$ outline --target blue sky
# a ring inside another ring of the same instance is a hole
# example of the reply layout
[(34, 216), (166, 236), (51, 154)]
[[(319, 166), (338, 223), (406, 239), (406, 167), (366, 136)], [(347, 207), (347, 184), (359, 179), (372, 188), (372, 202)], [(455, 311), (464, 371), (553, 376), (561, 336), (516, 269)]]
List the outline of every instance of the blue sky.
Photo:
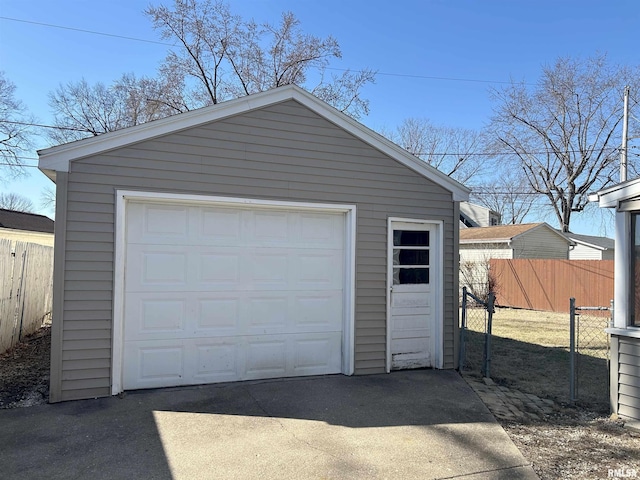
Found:
[[(234, 11), (259, 22), (277, 22), (281, 12), (289, 10), (295, 13), (305, 31), (320, 36), (333, 35), (341, 44), (343, 59), (332, 63), (332, 67), (357, 69), (367, 67), (380, 71), (376, 83), (366, 88), (364, 96), (370, 100), (371, 114), (360, 121), (374, 129), (392, 129), (407, 117), (425, 117), (437, 124), (480, 129), (489, 119), (492, 107), (487, 90), (511, 79), (536, 82), (542, 65), (553, 63), (558, 56), (584, 57), (605, 51), (614, 63), (640, 64), (637, 33), (640, 22), (640, 3), (635, 0), (554, 0), (425, 0), (421, 1), (335, 0), (246, 0), (230, 2)], [(44, 124), (52, 122), (46, 95), (60, 84), (81, 79), (109, 83), (126, 72), (152, 76), (168, 50), (166, 46), (0, 19), (0, 68), (17, 87), (16, 94)], [(141, 11), (152, 1), (118, 0), (95, 2), (76, 0), (0, 0), (0, 16), (151, 40), (161, 40)], [(36, 169), (30, 169), (31, 176), (18, 182), (0, 183), (0, 189), (30, 196), (38, 205), (41, 188), (51, 183)], [(571, 224), (574, 231), (585, 233), (598, 233), (593, 221), (576, 217)], [(37, 148), (47, 147), (46, 140), (39, 140)]]

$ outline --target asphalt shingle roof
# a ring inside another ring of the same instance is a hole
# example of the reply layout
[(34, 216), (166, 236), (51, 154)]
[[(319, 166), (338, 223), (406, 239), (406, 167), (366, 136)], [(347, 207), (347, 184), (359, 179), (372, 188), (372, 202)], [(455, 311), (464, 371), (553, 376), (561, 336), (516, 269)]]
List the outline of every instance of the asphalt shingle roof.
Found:
[(3, 209), (0, 209), (0, 228), (4, 228), (31, 231), (49, 233), (54, 233), (54, 221), (47, 217), (42, 215), (35, 214)]
[(506, 241), (511, 239), (518, 235), (544, 224), (542, 223), (534, 223), (530, 224), (504, 225), (497, 226), (485, 227), (469, 228), (460, 230), (460, 241), (471, 241), (476, 240), (480, 241), (495, 240)]

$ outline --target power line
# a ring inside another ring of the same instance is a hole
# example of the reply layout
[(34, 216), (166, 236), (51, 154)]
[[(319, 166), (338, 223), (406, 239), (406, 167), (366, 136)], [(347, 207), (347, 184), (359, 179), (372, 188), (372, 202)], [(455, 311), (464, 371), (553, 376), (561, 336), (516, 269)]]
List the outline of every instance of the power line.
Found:
[(2, 120), (2, 123), (15, 124), (17, 125), (28, 126), (56, 129), (64, 130), (79, 131), (77, 132), (92, 133), (88, 131), (89, 130), (70, 127), (56, 126), (41, 124), (25, 122), (14, 121), (6, 120)]
[[(515, 82), (494, 80), (478, 79), (453, 77), (431, 76), (426, 75), (410, 74), (384, 72), (376, 71), (375, 75), (399, 77), (404, 78), (410, 78), (445, 81), (468, 82), (474, 83), (495, 84), (510, 84), (517, 83), (518, 85), (539, 86), (539, 83)], [(327, 70), (342, 71), (344, 72), (353, 70), (349, 69), (330, 67), (326, 67)], [(363, 71), (355, 70), (356, 72), (360, 73)]]
[(133, 41), (157, 44), (167, 46), (175, 46), (177, 45), (163, 42), (139, 38), (108, 33), (78, 28), (33, 21), (8, 17), (0, 16), (0, 19), (17, 22), (42, 26), (79, 32), (103, 36), (116, 38)]
[[(103, 32), (53, 24), (2, 16), (0, 16), (0, 19), (36, 25), (51, 28), (55, 28), (121, 39), (140, 42), (149, 43), (172, 47), (180, 45), (157, 41)], [(387, 72), (382, 72), (376, 71), (375, 75), (432, 80), (478, 83), (489, 84), (511, 84), (515, 82), (482, 79), (424, 75)], [(354, 71), (360, 73), (364, 72), (361, 70), (355, 70), (333, 67), (326, 67), (327, 70), (340, 71)], [(539, 83), (516, 82), (517, 83), (536, 87)]]
[(18, 168), (38, 168), (38, 165), (27, 165), (8, 163), (0, 163), (0, 166), (10, 166)]

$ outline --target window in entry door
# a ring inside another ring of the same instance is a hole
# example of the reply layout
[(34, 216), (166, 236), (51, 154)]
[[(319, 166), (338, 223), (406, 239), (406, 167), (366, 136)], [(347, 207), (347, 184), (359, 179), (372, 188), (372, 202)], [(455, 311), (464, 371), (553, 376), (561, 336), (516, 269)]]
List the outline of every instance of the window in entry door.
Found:
[(412, 284), (429, 284), (430, 250), (430, 231), (394, 230), (393, 235), (393, 285)]

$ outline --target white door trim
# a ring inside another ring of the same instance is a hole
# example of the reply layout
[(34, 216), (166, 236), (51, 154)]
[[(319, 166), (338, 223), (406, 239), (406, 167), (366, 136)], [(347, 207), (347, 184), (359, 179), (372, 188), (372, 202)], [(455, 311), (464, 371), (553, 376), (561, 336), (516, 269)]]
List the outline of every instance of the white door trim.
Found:
[(392, 256), (393, 244), (393, 225), (403, 223), (435, 226), (436, 232), (436, 263), (433, 267), (433, 278), (438, 279), (435, 289), (434, 318), (434, 335), (435, 351), (433, 351), (435, 368), (443, 368), (444, 364), (443, 357), (443, 330), (444, 326), (443, 311), (444, 289), (444, 263), (443, 232), (444, 222), (440, 220), (411, 219), (396, 217), (389, 217), (387, 228), (387, 258), (386, 309), (386, 372), (390, 373), (392, 360), (391, 349), (391, 290), (393, 283), (393, 266), (389, 260)]
[(356, 205), (282, 201), (226, 197), (123, 190), (117, 190), (115, 194), (115, 241), (113, 303), (112, 358), (111, 394), (115, 395), (123, 392), (124, 318), (124, 303), (126, 248), (126, 221), (128, 200), (156, 202), (198, 204), (233, 207), (248, 206), (264, 209), (290, 209), (332, 213), (345, 213), (346, 218), (345, 233), (345, 264), (344, 293), (342, 374), (352, 375), (354, 371), (355, 301), (355, 273)]

